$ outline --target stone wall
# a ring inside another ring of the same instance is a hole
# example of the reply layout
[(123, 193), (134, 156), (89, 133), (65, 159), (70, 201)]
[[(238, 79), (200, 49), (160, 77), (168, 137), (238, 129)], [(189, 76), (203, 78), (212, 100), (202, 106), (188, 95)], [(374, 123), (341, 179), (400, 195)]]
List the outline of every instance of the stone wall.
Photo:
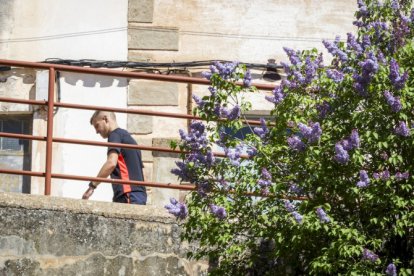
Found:
[(206, 275), (207, 263), (191, 261), (185, 258), (185, 253), (192, 247), (179, 242), (180, 228), (175, 219), (163, 209), (152, 206), (136, 206), (112, 203), (87, 201), (13, 193), (0, 193), (0, 275), (162, 275)]

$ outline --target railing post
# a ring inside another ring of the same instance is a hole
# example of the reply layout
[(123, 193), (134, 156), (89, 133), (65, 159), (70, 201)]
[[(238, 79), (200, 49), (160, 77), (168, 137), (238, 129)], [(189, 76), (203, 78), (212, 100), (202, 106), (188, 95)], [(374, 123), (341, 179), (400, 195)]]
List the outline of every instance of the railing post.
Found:
[(47, 124), (47, 128), (46, 151), (46, 158), (45, 181), (45, 190), (44, 195), (51, 195), (51, 186), (52, 164), (53, 128), (54, 103), (55, 77), (55, 71), (54, 67), (49, 67), (49, 74), (48, 97), (48, 103)]

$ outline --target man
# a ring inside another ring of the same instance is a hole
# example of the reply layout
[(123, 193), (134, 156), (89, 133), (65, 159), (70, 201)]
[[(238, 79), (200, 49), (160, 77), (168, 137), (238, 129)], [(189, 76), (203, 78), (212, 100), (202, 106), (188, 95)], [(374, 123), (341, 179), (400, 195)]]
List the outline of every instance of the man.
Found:
[[(107, 178), (110, 174), (112, 179), (134, 180), (143, 181), (142, 163), (140, 150), (134, 149), (127, 149), (109, 146), (107, 153), (107, 159), (101, 168), (97, 176), (101, 178)], [(104, 138), (108, 138), (108, 142), (115, 143), (132, 144), (136, 145), (136, 142), (127, 131), (118, 127), (114, 112), (98, 111), (93, 114), (90, 120), (91, 125), (95, 128), (97, 134), (99, 134)], [(113, 202), (136, 204), (145, 205), (147, 200), (146, 188), (141, 186), (122, 184), (112, 184), (114, 194), (113, 198)], [(84, 194), (82, 198), (87, 200), (92, 195), (94, 191), (101, 182), (94, 181), (89, 183), (89, 187)]]

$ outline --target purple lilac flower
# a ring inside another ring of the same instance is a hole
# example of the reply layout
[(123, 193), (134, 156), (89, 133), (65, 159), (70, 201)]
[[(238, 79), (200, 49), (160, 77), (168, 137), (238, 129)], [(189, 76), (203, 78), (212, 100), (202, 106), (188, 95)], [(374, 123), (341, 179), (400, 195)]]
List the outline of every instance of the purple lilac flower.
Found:
[(392, 276), (397, 276), (397, 270), (396, 266), (392, 263), (390, 263), (387, 267), (385, 273), (387, 274), (385, 275)]
[(407, 180), (409, 178), (409, 174), (408, 172), (400, 173), (402, 172), (397, 172), (395, 175), (396, 180), (400, 181), (403, 180)]
[(280, 63), (283, 67), (286, 74), (290, 74), (291, 70), (290, 69), (290, 65), (285, 62), (281, 61)]
[(327, 101), (325, 101), (322, 103), (317, 105), (316, 108), (317, 109), (319, 114), (319, 118), (323, 119), (328, 115), (331, 110), (331, 107)]
[(305, 79), (305, 83), (309, 83), (316, 77), (316, 73), (320, 63), (319, 59), (317, 59), (314, 61), (313, 62), (309, 56), (305, 58), (305, 75), (306, 75)]
[(294, 71), (293, 73), (293, 77), (294, 75), (296, 79), (299, 84), (304, 84), (306, 83), (306, 79), (302, 74), (302, 73), (298, 71)]
[(381, 175), (382, 180), (388, 180), (390, 178), (390, 174), (388, 170), (384, 170)]
[(339, 163), (341, 164), (345, 164), (349, 161), (349, 157), (350, 158), (348, 153), (339, 142), (335, 146), (335, 155), (334, 159)]
[(252, 79), (250, 70), (247, 70), (245, 74), (243, 79), (243, 83), (244, 87), (250, 87), (252, 82)]
[(402, 109), (402, 105), (400, 101), (399, 97), (394, 97), (391, 92), (387, 91), (384, 92), (384, 97), (385, 97), (388, 104), (391, 108), (393, 112), (397, 112), (401, 110)]
[(405, 20), (405, 18), (401, 16), (400, 17), (401, 20), (394, 22), (393, 27), (392, 40), (392, 44), (389, 46), (392, 48), (390, 49), (394, 51), (400, 47), (403, 46), (406, 40), (406, 35), (409, 34), (411, 29), (409, 20)]
[(225, 154), (229, 159), (231, 164), (235, 166), (239, 166), (240, 164), (240, 157), (241, 151), (240, 147), (235, 147), (237, 148), (225, 148)]
[(300, 123), (299, 122), (298, 126), (300, 130), (303, 135), (308, 141), (310, 143), (314, 143), (318, 141), (319, 140), (322, 133), (322, 131), (319, 123), (312, 123), (310, 127), (304, 124)]
[(342, 62), (346, 62), (348, 59), (348, 58), (345, 52), (340, 49), (339, 48), (337, 44), (339, 42), (339, 38), (338, 36), (334, 42), (333, 42), (326, 40), (324, 40), (322, 41), (325, 47), (328, 51), (330, 53), (334, 56), (338, 57)]
[(212, 75), (212, 73), (210, 72), (205, 71), (201, 73), (202, 77), (208, 80), (210, 80)]
[(365, 170), (361, 170), (360, 173), (360, 181), (358, 181), (357, 186), (357, 187), (362, 188), (367, 187), (369, 185), (370, 181), (370, 180), (366, 171)]
[(206, 164), (209, 168), (210, 167), (215, 163), (215, 158), (213, 152), (209, 150), (206, 155), (205, 161), (206, 159)]
[(377, 255), (371, 251), (365, 248), (364, 248), (363, 252), (363, 256), (362, 259), (365, 260), (369, 261), (374, 263), (375, 262), (377, 261), (379, 257), (377, 256), (379, 255)]
[(388, 180), (390, 178), (390, 174), (388, 170), (383, 170), (385, 171), (379, 172), (377, 174), (377, 172), (373, 174), (374, 179), (378, 180), (379, 179), (383, 180), (384, 181)]
[(261, 126), (262, 127), (256, 127), (253, 129), (254, 133), (260, 137), (262, 139), (264, 139), (269, 132), (269, 131), (266, 125), (266, 120), (265, 122), (264, 118), (260, 118)]
[(268, 170), (266, 168), (262, 168), (261, 177), (262, 178), (258, 180), (259, 187), (260, 185), (262, 188), (266, 188), (271, 185), (271, 181), (272, 177)]
[(209, 182), (203, 180), (201, 181), (196, 183), (197, 189), (197, 193), (202, 197), (206, 197), (207, 195), (211, 190), (211, 184), (210, 186)]
[(209, 85), (208, 89), (213, 97), (216, 95), (217, 91), (214, 87), (210, 86)]
[(357, 148), (359, 148), (360, 144), (359, 134), (357, 129), (353, 129), (351, 133), (351, 135), (349, 139), (350, 143), (352, 149)]
[(361, 0), (357, 0), (358, 8), (359, 9), (357, 15), (357, 17), (358, 19), (362, 17), (367, 17), (369, 14), (368, 9), (365, 3), (365, 1)]
[(230, 78), (232, 78), (231, 77), (233, 73), (236, 69), (239, 64), (238, 62), (221, 63), (217, 61), (215, 63), (214, 61), (214, 65), (217, 69), (218, 71), (218, 73), (222, 78), (226, 80)]
[(203, 108), (205, 106), (206, 102), (196, 95), (193, 95), (193, 98), (195, 102), (198, 106), (199, 108)]
[(183, 203), (178, 202), (176, 199), (172, 198), (170, 198), (170, 204), (168, 204), (164, 206), (168, 211), (170, 213), (177, 217), (177, 218), (182, 219), (186, 218), (188, 214), (188, 210), (186, 205)]
[(409, 129), (404, 121), (400, 121), (398, 125), (395, 129), (395, 133), (401, 136), (406, 137), (410, 136), (410, 129)]
[(207, 138), (205, 131), (205, 127), (203, 123), (202, 122), (193, 120), (190, 125), (190, 130), (188, 134), (185, 133), (184, 130), (180, 129), (179, 131), (181, 138), (185, 143), (188, 146), (193, 150), (198, 150), (205, 147), (208, 143)]
[(287, 140), (288, 144), (290, 148), (296, 151), (304, 151), (306, 147), (306, 146), (301, 140), (298, 136), (294, 135), (295, 136), (288, 137)]
[(399, 90), (403, 88), (405, 85), (405, 83), (408, 78), (408, 73), (406, 72), (403, 73), (403, 75), (400, 75), (399, 70), (399, 66), (396, 60), (395, 59), (391, 59), (390, 64), (390, 72), (389, 77), (391, 82), (395, 88), (395, 89)]
[(301, 63), (299, 56), (299, 52), (296, 51), (292, 49), (287, 47), (283, 47), (283, 49), (289, 58), (290, 61), (292, 65), (298, 66), (302, 64)]
[(235, 120), (239, 118), (241, 113), (241, 111), (239, 105), (235, 105), (232, 110), (231, 110), (227, 116), (227, 119), (230, 120)]
[(293, 211), (291, 214), (293, 215), (296, 222), (300, 224), (302, 222), (303, 218), (303, 216), (298, 213), (299, 212)]
[(211, 213), (219, 219), (222, 220), (226, 218), (227, 216), (226, 210), (222, 207), (212, 204), (211, 203), (210, 208)]
[(293, 183), (294, 184), (291, 184), (289, 188), (289, 192), (299, 195), (303, 194), (303, 189), (297, 185)]
[(384, 54), (382, 53), (384, 52), (378, 51), (377, 57), (378, 61), (382, 63), (383, 64), (385, 64), (387, 62)]
[(316, 212), (321, 222), (324, 222), (329, 223), (330, 221), (330, 220), (327, 215), (323, 209), (319, 207), (319, 208), (316, 209)]
[(273, 96), (267, 96), (264, 98), (270, 102), (277, 104), (281, 102), (284, 99), (285, 95), (283, 92), (283, 86), (277, 86), (273, 91)]
[(347, 43), (347, 49), (350, 50), (354, 50), (357, 55), (361, 55), (363, 53), (363, 49), (359, 43), (357, 41), (355, 37), (352, 33), (347, 33), (347, 38), (348, 36)]
[(370, 45), (371, 47), (371, 40), (369, 35), (363, 35), (362, 40), (362, 45), (363, 49), (365, 49), (369, 47)]
[(354, 87), (358, 92), (360, 95), (366, 97), (367, 93), (366, 89), (374, 74), (377, 72), (379, 68), (378, 61), (375, 55), (371, 52), (368, 52), (365, 60), (359, 63), (359, 64), (361, 68), (361, 75), (354, 73), (353, 76), (355, 83), (354, 82)]
[(284, 203), (284, 205), (287, 211), (290, 212), (294, 212), (295, 208), (294, 205), (289, 202), (290, 201), (285, 200)]
[(335, 69), (328, 69), (327, 71), (326, 69), (327, 77), (331, 79), (336, 83), (339, 83), (343, 81), (344, 77), (344, 74), (341, 72)]
[(171, 171), (171, 173), (178, 176), (183, 181), (188, 181), (192, 182), (193, 178), (188, 168), (187, 167), (186, 163), (185, 163), (181, 161), (177, 161), (175, 162), (178, 168), (173, 168)]
[(399, 4), (398, 0), (392, 0), (391, 3), (391, 7), (394, 11), (398, 11), (399, 9)]

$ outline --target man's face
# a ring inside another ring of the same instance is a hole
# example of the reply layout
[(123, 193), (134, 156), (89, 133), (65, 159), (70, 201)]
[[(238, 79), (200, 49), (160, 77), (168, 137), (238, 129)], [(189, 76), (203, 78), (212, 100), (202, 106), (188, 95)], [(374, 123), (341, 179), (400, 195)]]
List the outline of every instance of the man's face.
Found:
[(102, 138), (107, 138), (109, 134), (109, 128), (108, 119), (106, 115), (99, 115), (94, 119), (92, 123), (95, 129), (97, 134), (100, 134)]

